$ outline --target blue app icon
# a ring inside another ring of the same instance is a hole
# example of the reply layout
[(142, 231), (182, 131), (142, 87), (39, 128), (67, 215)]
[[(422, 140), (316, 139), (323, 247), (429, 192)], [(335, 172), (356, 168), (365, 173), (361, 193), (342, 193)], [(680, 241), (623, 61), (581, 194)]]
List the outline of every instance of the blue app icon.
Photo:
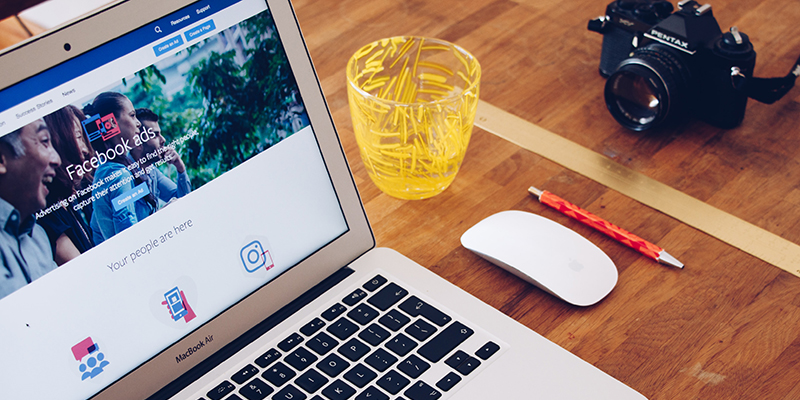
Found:
[(171, 314), (174, 321), (177, 321), (184, 317), (188, 312), (182, 300), (178, 287), (175, 287), (168, 292), (164, 295)]
[(251, 273), (266, 265), (266, 251), (258, 240), (256, 240), (242, 247), (240, 252), (240, 256), (245, 269)]

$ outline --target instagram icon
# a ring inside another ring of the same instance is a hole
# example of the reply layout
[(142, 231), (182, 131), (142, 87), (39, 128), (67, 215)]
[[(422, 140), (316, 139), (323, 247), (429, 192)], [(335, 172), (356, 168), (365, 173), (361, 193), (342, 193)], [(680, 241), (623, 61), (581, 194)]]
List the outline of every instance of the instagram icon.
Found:
[(242, 248), (240, 252), (240, 257), (244, 267), (247, 272), (252, 273), (265, 266), (268, 271), (274, 264), (268, 250), (264, 249), (264, 248), (260, 241), (254, 240)]

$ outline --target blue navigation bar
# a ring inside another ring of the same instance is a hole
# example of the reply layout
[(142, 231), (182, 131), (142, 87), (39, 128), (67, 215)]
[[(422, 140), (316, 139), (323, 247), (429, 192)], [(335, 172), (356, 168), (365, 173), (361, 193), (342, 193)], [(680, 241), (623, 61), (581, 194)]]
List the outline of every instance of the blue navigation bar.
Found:
[(143, 26), (127, 34), (67, 61), (28, 79), (0, 91), (0, 112), (5, 111), (45, 92), (101, 66), (170, 35), (183, 30), (189, 26), (237, 3), (243, 0), (201, 0), (180, 10)]

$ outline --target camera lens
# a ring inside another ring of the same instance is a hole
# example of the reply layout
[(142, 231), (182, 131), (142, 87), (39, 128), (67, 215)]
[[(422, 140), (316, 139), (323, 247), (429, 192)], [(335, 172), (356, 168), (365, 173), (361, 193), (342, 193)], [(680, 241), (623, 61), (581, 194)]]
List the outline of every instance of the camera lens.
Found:
[(688, 69), (683, 64), (680, 57), (672, 54), (672, 50), (662, 45), (650, 45), (636, 51), (631, 57), (621, 62), (616, 71), (607, 80), (604, 92), (606, 104), (613, 117), (623, 126), (636, 131), (646, 130), (664, 121), (686, 103), (685, 98), (689, 80)]
[(65, 51), (69, 51), (71, 50), (71, 46), (70, 43), (65, 43), (63, 47)]
[(630, 71), (631, 67), (617, 73), (609, 79), (613, 98), (610, 102), (607, 94), (607, 101), (609, 107), (614, 106), (626, 121), (646, 129), (647, 125), (652, 123), (662, 112), (661, 98), (663, 97), (660, 89), (653, 81), (642, 76), (647, 70), (634, 72)]

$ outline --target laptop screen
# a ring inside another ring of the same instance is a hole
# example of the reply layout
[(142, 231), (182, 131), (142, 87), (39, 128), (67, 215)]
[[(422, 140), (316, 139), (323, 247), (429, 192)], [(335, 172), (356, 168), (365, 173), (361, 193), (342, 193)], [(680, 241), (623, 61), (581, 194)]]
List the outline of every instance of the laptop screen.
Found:
[[(348, 227), (271, 14), (263, 0), (202, 0), (10, 87), (0, 91), (0, 235), (0, 321), (2, 362), (0, 372), (7, 383), (3, 397), (84, 398), (94, 395), (348, 231)], [(205, 344), (200, 342), (176, 355), (176, 364), (186, 361)]]

